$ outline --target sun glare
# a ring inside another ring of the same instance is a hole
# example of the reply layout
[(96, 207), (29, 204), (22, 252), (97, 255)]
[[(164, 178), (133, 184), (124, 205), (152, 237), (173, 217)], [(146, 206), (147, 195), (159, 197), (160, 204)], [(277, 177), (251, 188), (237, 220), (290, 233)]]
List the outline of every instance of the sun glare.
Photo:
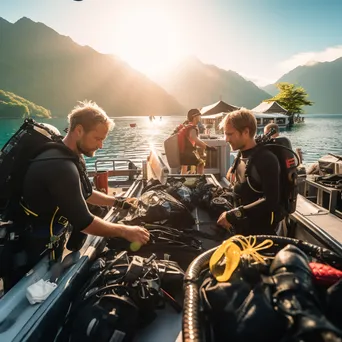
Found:
[(126, 16), (122, 16), (120, 21), (115, 23), (115, 47), (114, 45), (115, 54), (119, 56), (134, 68), (150, 76), (154, 76), (168, 68), (185, 54), (182, 44), (176, 20), (172, 20), (171, 16), (166, 16), (165, 13), (157, 10), (145, 9), (131, 11)]

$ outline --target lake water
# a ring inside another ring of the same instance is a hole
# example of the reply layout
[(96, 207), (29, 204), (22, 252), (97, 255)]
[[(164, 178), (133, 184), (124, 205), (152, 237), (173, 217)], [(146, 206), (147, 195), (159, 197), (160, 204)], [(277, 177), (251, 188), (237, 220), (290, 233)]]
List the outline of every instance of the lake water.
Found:
[[(146, 159), (152, 146), (158, 150), (162, 151), (163, 142), (170, 134), (177, 125), (183, 122), (184, 117), (164, 117), (160, 120), (158, 116), (155, 121), (151, 123), (147, 117), (118, 117), (114, 118), (116, 126), (105, 141), (104, 148), (96, 152), (96, 157), (92, 158), (87, 158), (87, 162), (89, 169), (93, 169), (96, 158), (120, 158), (131, 159), (134, 163)], [(303, 152), (305, 165), (315, 162), (320, 157), (330, 152), (335, 154), (342, 155), (342, 114), (334, 115), (316, 115), (305, 115), (305, 124), (300, 124), (281, 133), (290, 139), (294, 148), (301, 147)], [(10, 119), (0, 119), (0, 147), (2, 147), (11, 136), (22, 124), (22, 120)], [(44, 121), (55, 126), (62, 132), (67, 125), (66, 119), (48, 119)], [(136, 127), (129, 127), (132, 123), (136, 124)]]

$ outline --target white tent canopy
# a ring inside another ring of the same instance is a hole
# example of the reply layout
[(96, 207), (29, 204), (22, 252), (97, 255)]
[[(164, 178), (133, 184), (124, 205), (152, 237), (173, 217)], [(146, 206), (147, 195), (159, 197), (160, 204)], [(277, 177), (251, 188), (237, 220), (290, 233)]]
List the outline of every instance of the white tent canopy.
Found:
[(275, 101), (271, 101), (273, 102), (262, 102), (257, 106), (252, 109), (253, 112), (269, 114), (274, 113), (286, 114), (287, 112), (287, 110)]

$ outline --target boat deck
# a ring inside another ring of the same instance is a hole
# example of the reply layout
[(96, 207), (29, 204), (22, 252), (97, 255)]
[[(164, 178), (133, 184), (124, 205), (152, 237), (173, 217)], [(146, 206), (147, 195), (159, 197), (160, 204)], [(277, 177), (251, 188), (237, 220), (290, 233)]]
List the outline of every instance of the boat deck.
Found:
[[(103, 249), (105, 240), (99, 237), (89, 236), (85, 245), (79, 253), (74, 253), (74, 265), (65, 270), (59, 279), (57, 288), (43, 304), (30, 305), (25, 297), (27, 287), (41, 278), (49, 279), (51, 275), (48, 265), (48, 261), (45, 257), (39, 264), (10, 291), (1, 299), (0, 316), (0, 341), (48, 341), (52, 334), (56, 335), (56, 325), (64, 319), (71, 300), (87, 272), (90, 260), (96, 257), (97, 253)], [(289, 216), (292, 222), (289, 228), (289, 236), (329, 248), (338, 254), (342, 255), (342, 220), (335, 215), (329, 210), (299, 195), (296, 212)], [(169, 342), (181, 341), (182, 314), (167, 306), (165, 309), (158, 311), (157, 317), (152, 324), (139, 331), (134, 342), (154, 342), (158, 341)], [(113, 184), (109, 183), (109, 193), (123, 194), (127, 197), (138, 197), (146, 183), (146, 179), (150, 178), (150, 174), (162, 181), (167, 181), (168, 177), (180, 177), (179, 174), (172, 174), (162, 165), (152, 168), (150, 164), (160, 162), (159, 157), (151, 157), (148, 166), (147, 175), (144, 175), (144, 170), (131, 169), (123, 170), (130, 172), (125, 180)], [(192, 228), (198, 231), (213, 235), (219, 235), (226, 232), (216, 226), (216, 222), (212, 220), (207, 212), (199, 208), (195, 208), (192, 213), (196, 223)], [(200, 238), (205, 249), (212, 248), (221, 242), (210, 239)], [(113, 207), (104, 219), (114, 222), (116, 218), (116, 212)], [(219, 185), (216, 177), (211, 174), (206, 174), (207, 183)], [(108, 175), (122, 177), (121, 170), (114, 170)], [(199, 175), (182, 175), (181, 177), (199, 177)], [(220, 235), (221, 241), (225, 239), (224, 235)]]
[(327, 209), (323, 208), (307, 199), (303, 195), (298, 195), (296, 212), (290, 215), (291, 219), (295, 222), (295, 226), (291, 234), (293, 237), (311, 242), (329, 248), (338, 254), (342, 254), (342, 219), (333, 214)]
[[(31, 270), (1, 299), (0, 312), (0, 341), (51, 341), (57, 333), (59, 326), (57, 322), (62, 322), (68, 310), (71, 300), (81, 285), (89, 266), (89, 262), (94, 259), (97, 255), (105, 246), (103, 238), (93, 236), (89, 235), (84, 245), (80, 251), (71, 253), (66, 250), (69, 254), (61, 263), (55, 264), (58, 268), (50, 268), (48, 256), (46, 256)], [(26, 288), (41, 279), (47, 280), (55, 277), (58, 272), (58, 286), (45, 301), (40, 304), (30, 305), (26, 297)]]
[[(156, 319), (151, 324), (139, 331), (133, 342), (178, 342), (182, 341), (182, 337), (181, 333), (182, 329), (182, 313), (177, 313), (174, 309), (167, 305), (165, 309), (158, 310)], [(229, 235), (224, 229), (217, 227), (216, 221), (211, 218), (207, 212), (200, 208), (196, 208), (191, 212), (196, 222), (192, 229), (215, 236), (216, 240), (208, 239), (202, 237), (200, 238), (204, 250), (207, 250), (220, 244), (223, 240), (227, 239)], [(136, 180), (124, 196), (131, 197), (139, 197), (144, 186), (144, 182), (140, 180)], [(118, 213), (116, 209), (112, 208), (105, 218), (115, 223)], [(219, 185), (216, 179), (213, 175), (206, 175), (207, 182), (212, 184)], [(199, 175), (182, 175), (181, 177), (189, 178), (200, 177)], [(171, 174), (167, 177), (180, 177), (179, 173), (174, 175)], [(179, 250), (177, 252), (177, 256), (179, 259), (179, 254), (183, 252)], [(170, 253), (170, 260), (173, 260), (173, 255)]]

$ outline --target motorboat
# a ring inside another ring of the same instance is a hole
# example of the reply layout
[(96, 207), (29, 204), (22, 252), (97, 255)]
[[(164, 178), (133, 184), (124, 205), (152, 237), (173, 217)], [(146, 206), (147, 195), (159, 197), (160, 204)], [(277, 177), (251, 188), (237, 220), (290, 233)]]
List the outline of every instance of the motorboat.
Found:
[[(74, 297), (87, 277), (89, 266), (96, 257), (102, 252), (106, 245), (106, 239), (89, 235), (80, 252), (65, 251), (64, 255), (55, 268), (50, 266), (48, 257), (45, 257), (31, 270), (8, 292), (1, 298), (0, 313), (0, 341), (53, 341), (59, 333)], [(316, 203), (302, 195), (298, 195), (297, 208), (295, 212), (289, 216), (282, 231), (283, 235), (307, 241), (327, 248), (342, 256), (342, 220), (331, 208), (320, 205), (320, 193), (316, 192)], [(165, 154), (152, 150), (147, 160), (142, 162), (140, 166), (133, 167), (128, 160), (128, 167), (120, 169), (115, 168), (115, 159), (112, 163), (114, 170), (109, 170), (108, 191), (114, 191), (128, 197), (139, 197), (148, 179), (157, 179), (164, 184), (174, 177), (180, 177), (177, 168), (170, 168)], [(182, 313), (178, 313), (167, 307), (158, 313), (157, 317), (152, 324), (140, 331), (135, 340), (152, 342), (162, 340), (166, 342), (181, 341), (182, 329)], [(229, 146), (223, 139), (218, 137), (207, 137), (206, 143), (217, 147), (217, 151), (210, 151), (209, 162), (206, 167), (204, 176), (207, 183), (223, 188), (229, 185), (224, 176), (231, 162)], [(31, 305), (26, 298), (27, 288), (40, 279), (56, 281), (57, 287), (43, 303)], [(204, 233), (213, 233), (212, 228), (216, 223), (205, 210), (196, 207), (191, 213), (195, 219), (195, 225), (191, 228)], [(106, 215), (104, 219), (115, 223), (117, 211), (113, 207)], [(202, 240), (205, 249), (211, 248), (220, 242), (203, 239)], [(329, 199), (328, 204), (341, 197), (341, 191), (333, 194), (328, 192)], [(334, 211), (339, 210), (341, 203), (336, 201)], [(185, 175), (185, 177), (199, 178), (201, 175)], [(96, 170), (90, 176), (96, 176)]]

